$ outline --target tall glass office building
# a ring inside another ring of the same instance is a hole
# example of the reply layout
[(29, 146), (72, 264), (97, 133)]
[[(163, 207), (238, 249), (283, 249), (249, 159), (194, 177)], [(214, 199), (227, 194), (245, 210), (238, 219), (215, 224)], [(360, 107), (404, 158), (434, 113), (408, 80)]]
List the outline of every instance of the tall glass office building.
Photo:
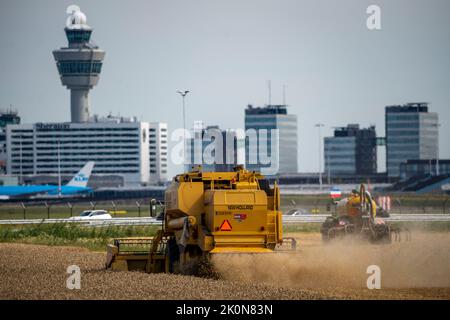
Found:
[[(245, 111), (246, 149), (246, 168), (250, 170), (261, 171), (262, 168), (276, 168), (278, 173), (298, 173), (298, 155), (297, 122), (297, 116), (289, 113), (288, 115), (286, 105), (268, 105), (264, 107), (254, 107), (250, 104)], [(249, 132), (253, 128), (257, 134), (257, 144), (252, 148)], [(278, 129), (278, 137), (272, 140), (272, 129)], [(266, 162), (265, 155), (268, 158), (276, 159), (276, 164)], [(267, 136), (261, 130), (267, 129)], [(271, 141), (275, 141), (272, 145)]]
[(410, 160), (434, 159), (439, 158), (438, 151), (438, 114), (433, 112), (428, 112), (428, 103), (409, 103), (405, 105), (386, 106), (385, 111), (386, 147), (386, 163), (387, 173), (389, 177), (400, 177), (400, 164)]

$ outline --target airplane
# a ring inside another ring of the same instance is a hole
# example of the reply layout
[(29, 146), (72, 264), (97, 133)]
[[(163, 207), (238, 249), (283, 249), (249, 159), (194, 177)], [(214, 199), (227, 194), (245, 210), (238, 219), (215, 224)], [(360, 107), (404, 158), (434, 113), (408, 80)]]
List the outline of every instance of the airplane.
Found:
[(14, 186), (0, 186), (0, 200), (5, 200), (13, 198), (20, 198), (38, 196), (59, 196), (63, 197), (80, 195), (92, 192), (92, 188), (86, 187), (94, 165), (94, 161), (89, 161), (84, 166), (65, 186), (49, 185), (36, 185)]

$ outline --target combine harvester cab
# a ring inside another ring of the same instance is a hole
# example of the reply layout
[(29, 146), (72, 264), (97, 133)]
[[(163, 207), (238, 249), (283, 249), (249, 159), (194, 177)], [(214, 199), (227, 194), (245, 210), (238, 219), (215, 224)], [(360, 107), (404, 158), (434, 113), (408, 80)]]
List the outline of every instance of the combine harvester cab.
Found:
[(212, 254), (261, 253), (270, 253), (279, 247), (295, 249), (295, 239), (282, 240), (282, 214), (280, 210), (280, 194), (276, 184), (272, 189), (268, 182), (262, 175), (237, 167), (235, 172), (202, 172), (198, 169), (188, 173), (175, 176), (165, 193), (165, 210), (163, 227), (154, 238), (124, 239), (116, 239), (113, 245), (108, 245), (107, 261), (106, 265), (109, 270), (144, 270), (148, 272), (170, 272), (188, 274), (196, 274), (202, 266), (207, 265)]

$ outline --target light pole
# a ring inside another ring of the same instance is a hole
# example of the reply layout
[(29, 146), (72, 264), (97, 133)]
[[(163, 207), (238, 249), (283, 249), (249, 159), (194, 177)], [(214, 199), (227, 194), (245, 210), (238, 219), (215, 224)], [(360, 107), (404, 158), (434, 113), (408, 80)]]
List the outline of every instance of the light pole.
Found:
[(186, 125), (185, 106), (185, 99), (186, 95), (190, 92), (188, 90), (184, 90), (184, 91), (179, 90), (176, 92), (180, 94), (182, 98), (183, 116), (183, 140), (184, 138), (183, 145), (183, 157), (185, 163), (186, 161)]
[(322, 164), (321, 142), (322, 138), (321, 137), (321, 128), (325, 126), (323, 125), (325, 124), (319, 123), (314, 126), (318, 128), (319, 149), (318, 147), (319, 161), (319, 178), (320, 190), (322, 190), (322, 167), (321, 162)]
[(439, 130), (440, 124), (438, 124), (440, 123), (436, 124), (437, 130), (437, 134), (438, 138), (436, 149), (436, 175), (438, 176), (440, 172), (439, 169)]

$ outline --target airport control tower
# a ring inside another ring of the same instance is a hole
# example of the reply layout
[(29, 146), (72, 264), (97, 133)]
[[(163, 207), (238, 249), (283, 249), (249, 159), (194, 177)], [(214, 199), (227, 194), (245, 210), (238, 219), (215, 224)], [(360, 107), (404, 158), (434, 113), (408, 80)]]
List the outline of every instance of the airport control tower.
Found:
[(55, 59), (62, 83), (64, 85), (71, 90), (71, 122), (80, 123), (89, 121), (89, 91), (98, 83), (105, 52), (89, 42), (91, 36), (92, 30), (87, 24), (86, 16), (77, 5), (71, 5), (67, 9), (68, 18), (66, 22), (65, 32), (68, 40), (68, 47), (52, 51)]

